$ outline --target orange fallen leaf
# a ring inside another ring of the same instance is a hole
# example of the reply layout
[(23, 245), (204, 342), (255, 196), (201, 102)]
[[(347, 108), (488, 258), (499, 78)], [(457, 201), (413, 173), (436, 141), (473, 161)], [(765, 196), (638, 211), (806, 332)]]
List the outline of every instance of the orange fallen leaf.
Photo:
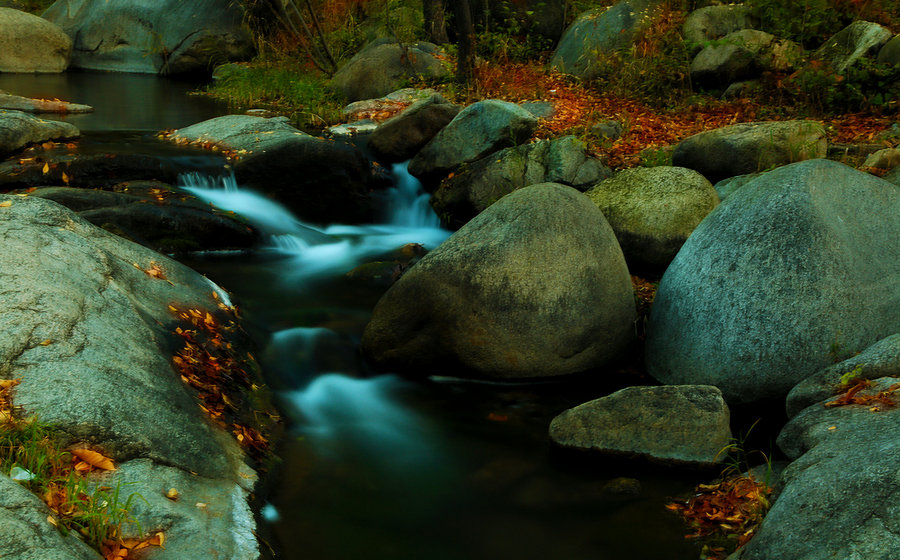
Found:
[(70, 181), (69, 177), (66, 172), (62, 172), (62, 176), (61, 177), (64, 184), (68, 185)]
[(112, 460), (98, 452), (86, 449), (75, 449), (71, 451), (71, 454), (94, 467), (111, 471), (116, 469)]
[(42, 173), (45, 174), (49, 173), (50, 169), (49, 163), (45, 163), (44, 167), (43, 165)]
[(0, 207), (10, 207), (12, 204), (12, 202), (8, 200), (5, 201), (1, 202), (0, 203)]

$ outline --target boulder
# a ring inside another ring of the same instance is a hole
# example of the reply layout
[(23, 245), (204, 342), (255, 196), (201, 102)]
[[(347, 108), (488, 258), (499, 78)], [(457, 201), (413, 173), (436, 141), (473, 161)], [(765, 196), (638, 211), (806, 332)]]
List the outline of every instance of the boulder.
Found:
[(582, 191), (601, 180), (612, 175), (612, 171), (586, 152), (584, 144), (572, 135), (554, 140), (543, 140), (530, 144), (505, 149), (467, 165), (452, 177), (445, 179), (434, 193), (430, 203), (444, 222), (455, 228), (460, 227), (469, 220), (508, 193), (528, 185), (551, 182), (567, 185)]
[(815, 60), (824, 60), (831, 64), (836, 73), (842, 74), (861, 58), (874, 54), (892, 38), (892, 32), (879, 24), (863, 21), (855, 21), (824, 42), (810, 57)]
[(94, 111), (93, 107), (86, 105), (56, 100), (33, 99), (25, 97), (0, 92), (0, 109), (13, 110), (21, 111), (31, 113), (60, 113), (64, 114), (77, 113), (85, 113)]
[(260, 241), (258, 232), (232, 215), (216, 211), (206, 204), (181, 192), (175, 192), (167, 185), (151, 181), (144, 186), (136, 184), (124, 187), (129, 192), (114, 192), (63, 187), (46, 187), (30, 192), (28, 196), (52, 200), (76, 212), (83, 218), (97, 226), (157, 251), (165, 253), (183, 253), (189, 251), (247, 249)]
[(609, 55), (627, 47), (638, 32), (646, 28), (652, 19), (650, 15), (657, 2), (653, 0), (625, 0), (605, 8), (598, 8), (584, 12), (565, 30), (550, 61), (551, 67), (568, 74), (587, 79), (596, 77), (598, 70), (598, 59), (605, 55)]
[(891, 171), (884, 175), (883, 179), (897, 186), (900, 186), (900, 167), (896, 167)]
[(729, 403), (746, 403), (771, 398), (783, 398), (796, 383), (830, 363), (829, 350), (837, 339), (846, 352), (856, 352), (893, 333), (900, 332), (900, 263), (900, 190), (885, 181), (831, 160), (816, 160), (789, 165), (764, 174), (734, 192), (701, 222), (676, 256), (660, 282), (649, 322), (645, 356), (648, 373), (665, 384), (706, 384), (718, 386)]
[(408, 81), (415, 78), (440, 79), (450, 75), (450, 72), (441, 61), (432, 54), (437, 47), (428, 43), (401, 44), (395, 43), (383, 43), (365, 48), (341, 67), (331, 80), (331, 87), (349, 101), (377, 98), (399, 89)]
[[(795, 417), (804, 409), (826, 399), (833, 399), (837, 388), (841, 386), (843, 376), (849, 373), (852, 379), (863, 379), (874, 380), (884, 377), (900, 377), (900, 334), (894, 334), (877, 342), (860, 353), (819, 371), (811, 375), (796, 385), (787, 396), (786, 408), (789, 419)], [(854, 382), (849, 379), (847, 388)]]
[(133, 180), (158, 180), (174, 184), (180, 169), (165, 158), (141, 153), (111, 152), (87, 154), (71, 152), (45, 151), (40, 152), (27, 150), (20, 159), (12, 159), (0, 163), (0, 186), (6, 189), (11, 189), (50, 185), (65, 185), (82, 188), (110, 188), (124, 181)]
[(428, 88), (423, 89), (409, 88), (403, 88), (378, 98), (355, 101), (345, 106), (342, 110), (342, 116), (344, 121), (367, 119), (385, 113), (396, 114), (418, 101), (424, 100), (436, 95), (440, 97), (434, 89)]
[(736, 190), (759, 176), (762, 173), (752, 173), (750, 174), (740, 175), (724, 179), (718, 182), (713, 186), (718, 196), (720, 201), (723, 201)]
[(73, 533), (64, 537), (59, 530), (46, 520), (52, 513), (43, 502), (18, 483), (0, 473), (0, 552), (5, 560), (100, 560), (99, 554), (88, 546)]
[(60, 27), (38, 16), (10, 8), (0, 8), (0, 72), (13, 73), (61, 73), (68, 67), (72, 48), (72, 40)]
[[(896, 457), (900, 450), (900, 408), (883, 406), (873, 413), (870, 405), (852, 405), (825, 408), (822, 403), (832, 400), (832, 396), (805, 409), (785, 426), (777, 440), (778, 445), (793, 461), (783, 472), (775, 490), (775, 500), (754, 537), (733, 556), (738, 560), (804, 560), (816, 558), (857, 558), (869, 560), (891, 560), (900, 556), (900, 536), (898, 532), (900, 485), (897, 478)], [(862, 393), (871, 395), (896, 383), (896, 378), (884, 378)]]
[(161, 74), (210, 74), (215, 65), (231, 61), (249, 59), (254, 51), (250, 35), (243, 25), (242, 10), (227, 0), (193, 0), (189, 2), (178, 0), (58, 0), (44, 12), (43, 17), (60, 27), (73, 41), (71, 64), (73, 68), (126, 72)]
[(900, 165), (900, 148), (885, 148), (869, 155), (868, 155), (862, 167), (870, 167), (889, 170), (894, 168)]
[(549, 430), (550, 439), (561, 447), (599, 452), (609, 455), (648, 459), (653, 461), (695, 466), (709, 466), (723, 460), (727, 454), (722, 451), (731, 443), (730, 412), (717, 387), (698, 385), (681, 386), (628, 387), (565, 411), (552, 420)]
[(406, 161), (411, 158), (460, 112), (460, 107), (447, 101), (438, 94), (433, 94), (431, 97), (417, 101), (401, 112), (378, 126), (369, 139), (368, 147), (377, 158), (389, 163)]
[(876, 61), (879, 64), (891, 66), (900, 66), (900, 35), (896, 35), (883, 46), (879, 51)]
[(742, 4), (729, 4), (727, 5), (711, 5), (693, 11), (686, 17), (683, 27), (683, 35), (691, 50), (693, 55), (708, 45), (709, 42), (719, 39), (733, 32), (745, 29), (753, 29), (757, 24), (750, 12), (750, 8)]
[(21, 111), (9, 110), (0, 110), (0, 154), (7, 154), (18, 150), (30, 144), (44, 142), (48, 140), (65, 139), (70, 139), (80, 137), (80, 132), (75, 126), (65, 122), (57, 121), (47, 121)]
[(270, 195), (293, 210), (299, 218), (319, 223), (355, 223), (369, 221), (374, 217), (368, 193), (374, 179), (369, 161), (358, 148), (346, 143), (314, 137), (298, 130), (287, 123), (287, 119), (279, 117), (269, 119), (244, 115), (229, 115), (215, 118), (177, 130), (167, 137), (170, 141), (218, 147), (240, 158), (232, 165), (238, 184)]
[(362, 350), (376, 366), (421, 375), (443, 374), (505, 379), (549, 377), (595, 369), (620, 356), (634, 338), (635, 307), (629, 273), (613, 233), (598, 209), (582, 194), (570, 187), (548, 183), (518, 189), (488, 208), (415, 264), (389, 289), (376, 306), (362, 338)]
[(538, 121), (532, 114), (515, 104), (501, 100), (489, 99), (472, 104), (460, 111), (453, 120), (438, 132), (411, 160), (408, 167), (410, 173), (421, 180), (427, 187), (456, 169), (463, 164), (475, 161), (502, 148), (521, 143), (528, 139), (536, 128)]
[(702, 86), (721, 89), (729, 84), (758, 76), (762, 70), (776, 70), (783, 71), (789, 69), (795, 60), (799, 59), (799, 46), (788, 41), (777, 41), (773, 35), (757, 30), (746, 29), (730, 33), (712, 45), (707, 46), (700, 51), (692, 61), (690, 67), (692, 81)]
[(586, 193), (604, 214), (613, 229), (632, 272), (643, 271), (662, 273), (697, 226), (719, 203), (719, 197), (711, 184), (700, 173), (681, 167), (659, 166), (658, 167), (626, 169), (598, 183)]
[[(103, 451), (120, 465), (118, 470), (100, 479), (110, 488), (123, 483), (124, 500), (131, 492), (127, 484), (137, 479), (128, 463), (139, 460), (180, 476), (178, 490), (185, 499), (165, 504), (165, 511), (147, 503), (133, 512), (145, 531), (165, 530), (168, 535), (191, 539), (186, 543), (167, 540), (166, 548), (154, 551), (154, 558), (167, 560), (187, 557), (257, 559), (253, 520), (246, 500), (257, 476), (245, 463), (244, 453), (229, 433), (215, 424), (199, 409), (197, 398), (173, 366), (172, 355), (180, 345), (172, 333), (176, 322), (168, 306), (183, 305), (219, 314), (218, 304), (227, 296), (206, 278), (166, 257), (101, 230), (54, 202), (30, 197), (0, 196), (0, 225), (5, 249), (0, 255), (0, 267), (4, 271), (3, 312), (0, 323), (4, 336), (0, 351), (4, 375), (20, 378), (13, 400), (23, 416), (37, 415), (42, 422), (54, 425), (63, 445), (83, 442)], [(164, 478), (145, 477), (146, 500), (157, 502)], [(202, 515), (197, 515), (197, 501), (207, 504)], [(156, 276), (144, 271), (156, 266)], [(178, 554), (191, 546), (193, 554)], [(3, 558), (11, 552), (0, 548)]]
[(697, 170), (713, 183), (732, 176), (764, 171), (774, 167), (804, 160), (825, 157), (827, 152), (827, 142), (824, 127), (819, 123), (812, 121), (781, 121), (737, 124), (704, 132), (688, 137), (677, 144), (672, 155), (672, 165)]

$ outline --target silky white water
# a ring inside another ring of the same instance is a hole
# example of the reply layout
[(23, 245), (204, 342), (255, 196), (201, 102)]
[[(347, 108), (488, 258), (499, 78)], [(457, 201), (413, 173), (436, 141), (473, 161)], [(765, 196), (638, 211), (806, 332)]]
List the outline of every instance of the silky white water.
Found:
[(232, 175), (216, 178), (194, 173), (180, 176), (179, 181), (181, 188), (223, 210), (233, 212), (243, 217), (268, 237), (268, 250), (287, 257), (284, 269), (286, 279), (295, 281), (343, 274), (368, 259), (391, 251), (409, 243), (418, 243), (429, 249), (433, 249), (449, 236), (450, 232), (441, 228), (438, 218), (428, 204), (428, 195), (423, 192), (418, 181), (408, 173), (405, 164), (394, 164), (392, 170), (396, 185), (385, 193), (384, 223), (368, 225), (331, 225), (323, 229), (300, 221), (281, 205), (253, 191), (239, 187)]

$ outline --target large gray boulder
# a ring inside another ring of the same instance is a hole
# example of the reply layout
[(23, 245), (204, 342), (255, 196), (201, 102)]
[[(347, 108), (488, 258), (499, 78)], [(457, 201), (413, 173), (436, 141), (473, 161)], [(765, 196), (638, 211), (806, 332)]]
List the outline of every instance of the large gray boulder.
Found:
[[(137, 512), (144, 531), (164, 530), (169, 534), (190, 535), (190, 542), (171, 543), (153, 554), (156, 559), (197, 558), (253, 559), (257, 557), (252, 516), (246, 500), (257, 476), (245, 463), (244, 453), (228, 432), (212, 423), (197, 405), (197, 398), (174, 369), (172, 356), (177, 344), (171, 331), (176, 324), (168, 306), (181, 305), (218, 312), (217, 305), (226, 296), (212, 297), (217, 288), (205, 278), (170, 259), (97, 228), (56, 203), (37, 198), (0, 196), (0, 228), (6, 249), (0, 253), (0, 267), (4, 272), (4, 288), (0, 301), (4, 311), (0, 318), (4, 336), (0, 346), (0, 361), (9, 374), (22, 379), (13, 396), (24, 416), (37, 415), (42, 422), (54, 425), (63, 445), (82, 441), (103, 450), (120, 464), (120, 470), (102, 479), (108, 487), (141, 479), (154, 494), (165, 491), (160, 478), (130, 476), (129, 461), (142, 460), (183, 476), (179, 491), (185, 499), (168, 503), (168, 525), (159, 524)], [(155, 264), (165, 278), (144, 272)], [(206, 504), (203, 516), (195, 515), (197, 501)], [(192, 554), (178, 554), (189, 547)], [(10, 552), (0, 548), (0, 557)]]
[[(733, 560), (810, 560), (824, 558), (857, 558), (869, 560), (892, 560), (900, 556), (900, 509), (900, 483), (897, 478), (896, 458), (900, 450), (900, 408), (881, 405), (876, 412), (871, 409), (872, 405), (822, 406), (835, 396), (831, 396), (808, 407), (785, 426), (777, 440), (778, 445), (793, 461), (782, 473), (775, 491), (775, 501), (753, 539), (738, 551)], [(883, 378), (859, 394), (871, 396), (896, 384), (897, 378)]]
[(488, 208), (407, 271), (378, 302), (362, 337), (364, 353), (378, 366), (421, 375), (443, 374), (508, 379), (557, 376), (597, 368), (619, 356), (634, 338), (635, 307), (629, 273), (613, 233), (598, 209), (581, 193), (570, 187), (548, 183), (518, 189)]
[(672, 165), (697, 170), (713, 183), (729, 177), (763, 171), (778, 166), (809, 159), (824, 158), (827, 153), (827, 142), (824, 127), (819, 123), (812, 121), (779, 121), (736, 124), (704, 132), (688, 137), (677, 144), (672, 156)]
[(450, 72), (441, 61), (432, 54), (439, 48), (429, 43), (400, 44), (396, 43), (380, 43), (365, 48), (347, 62), (331, 79), (331, 87), (349, 101), (355, 101), (381, 97), (402, 87), (412, 78), (421, 78), (439, 79), (449, 76)]
[(445, 223), (456, 229), (508, 193), (528, 185), (551, 182), (567, 185), (583, 191), (599, 181), (612, 175), (612, 171), (586, 152), (584, 144), (571, 135), (553, 140), (543, 140), (526, 145), (508, 148), (474, 162), (443, 181), (431, 199), (432, 206)]
[(878, 64), (882, 64), (890, 66), (900, 66), (900, 35), (896, 35), (879, 50), (876, 61)]
[(596, 78), (598, 70), (598, 59), (605, 55), (609, 55), (628, 46), (638, 32), (646, 28), (652, 20), (651, 13), (657, 2), (653, 0), (625, 0), (605, 8), (598, 8), (584, 12), (566, 29), (550, 61), (551, 67), (565, 73), (587, 79)]
[(696, 171), (678, 167), (658, 166), (659, 167), (626, 169), (607, 179), (600, 182), (586, 193), (604, 214), (614, 231), (631, 270), (663, 272), (696, 227), (719, 204), (719, 198), (711, 183)]
[(252, 41), (242, 22), (243, 16), (236, 3), (225, 0), (193, 0), (189, 2), (178, 0), (58, 0), (44, 12), (43, 17), (62, 28), (73, 41), (71, 64), (73, 68), (142, 73), (165, 74), (210, 73), (215, 65), (231, 61), (249, 59), (253, 53)]
[(48, 121), (20, 111), (12, 110), (0, 110), (0, 154), (7, 154), (20, 149), (30, 144), (44, 142), (48, 140), (70, 139), (80, 137), (80, 131), (72, 124), (60, 121)]
[(686, 17), (683, 27), (684, 40), (689, 44), (693, 55), (713, 41), (736, 31), (755, 28), (756, 22), (750, 12), (750, 8), (742, 4), (728, 4), (706, 6), (693, 11)]
[(632, 458), (638, 457), (654, 461), (693, 466), (709, 466), (721, 461), (728, 455), (722, 451), (731, 443), (730, 412), (716, 386), (683, 386), (629, 387), (565, 411), (552, 420), (549, 430), (550, 439), (561, 447), (598, 452), (610, 455)]
[(356, 223), (370, 221), (373, 217), (369, 192), (373, 178), (370, 162), (359, 149), (347, 143), (327, 140), (309, 135), (291, 126), (285, 118), (267, 118), (244, 115), (229, 115), (218, 117), (177, 130), (168, 136), (169, 141), (215, 147), (236, 156), (237, 161), (232, 165), (238, 184), (270, 195), (293, 210), (301, 219), (323, 223)]
[(878, 340), (900, 330), (900, 204), (900, 192), (893, 184), (833, 161), (815, 160), (786, 166), (764, 174), (734, 192), (703, 220), (680, 250), (661, 280), (649, 322), (645, 356), (648, 372), (661, 382), (675, 384), (709, 384), (719, 387), (729, 403), (752, 402), (767, 398), (783, 398), (796, 383), (830, 363), (829, 350), (836, 342), (847, 352), (859, 352)]
[(411, 158), (460, 112), (460, 107), (447, 101), (437, 93), (425, 99), (417, 101), (401, 112), (383, 123), (370, 135), (368, 146), (375, 156), (386, 162), (402, 162)]
[(73, 42), (66, 33), (56, 25), (35, 15), (9, 8), (0, 8), (0, 72), (41, 73), (61, 73), (68, 67)]
[(879, 49), (891, 39), (892, 35), (890, 30), (876, 23), (863, 21), (855, 21), (828, 39), (812, 54), (810, 58), (828, 61), (838, 75), (843, 73), (861, 58), (878, 53)]
[(690, 64), (691, 79), (699, 85), (721, 89), (734, 82), (756, 77), (763, 68), (760, 54), (768, 50), (775, 40), (773, 35), (760, 31), (748, 29), (730, 33), (714, 44), (705, 47), (695, 57)]
[(529, 112), (515, 104), (500, 100), (490, 99), (471, 104), (458, 113), (455, 118), (435, 135), (416, 155), (410, 162), (408, 168), (410, 173), (426, 183), (432, 183), (442, 178), (463, 164), (475, 161), (500, 149), (523, 142), (529, 138), (537, 126), (538, 120)]

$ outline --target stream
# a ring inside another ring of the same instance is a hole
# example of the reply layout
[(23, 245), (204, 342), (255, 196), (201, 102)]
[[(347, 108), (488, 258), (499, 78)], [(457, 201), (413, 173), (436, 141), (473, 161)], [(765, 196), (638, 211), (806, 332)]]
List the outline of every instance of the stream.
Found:
[(382, 223), (363, 226), (303, 224), (274, 201), (244, 189), (221, 171), (221, 157), (163, 143), (154, 137), (157, 130), (180, 127), (226, 113), (226, 108), (204, 97), (187, 95), (197, 85), (141, 75), (72, 72), (60, 75), (0, 74), (0, 89), (19, 95), (61, 99), (95, 106), (94, 114), (60, 116), (83, 130), (82, 149), (110, 148), (168, 155), (184, 170), (178, 186), (222, 208), (240, 213), (267, 235), (264, 245), (250, 252), (197, 253), (181, 260), (231, 292), (244, 317), (246, 328), (268, 342), (260, 361), (288, 426), (278, 452), (282, 462), (269, 481), (259, 519), (263, 557), (289, 560), (428, 559), (435, 560), (567, 559), (572, 560), (694, 560), (700, 551), (683, 537), (687, 527), (663, 506), (669, 498), (689, 492), (703, 475), (603, 461), (553, 450), (546, 435), (549, 422), (559, 412), (622, 387), (626, 383), (583, 377), (540, 383), (488, 383), (422, 375), (419, 381), (373, 372), (359, 355), (358, 344), (363, 328), (385, 287), (349, 278), (345, 274), (358, 265), (410, 242), (432, 249), (451, 234), (439, 225), (418, 185), (401, 164), (393, 167), (395, 186), (384, 199)]

